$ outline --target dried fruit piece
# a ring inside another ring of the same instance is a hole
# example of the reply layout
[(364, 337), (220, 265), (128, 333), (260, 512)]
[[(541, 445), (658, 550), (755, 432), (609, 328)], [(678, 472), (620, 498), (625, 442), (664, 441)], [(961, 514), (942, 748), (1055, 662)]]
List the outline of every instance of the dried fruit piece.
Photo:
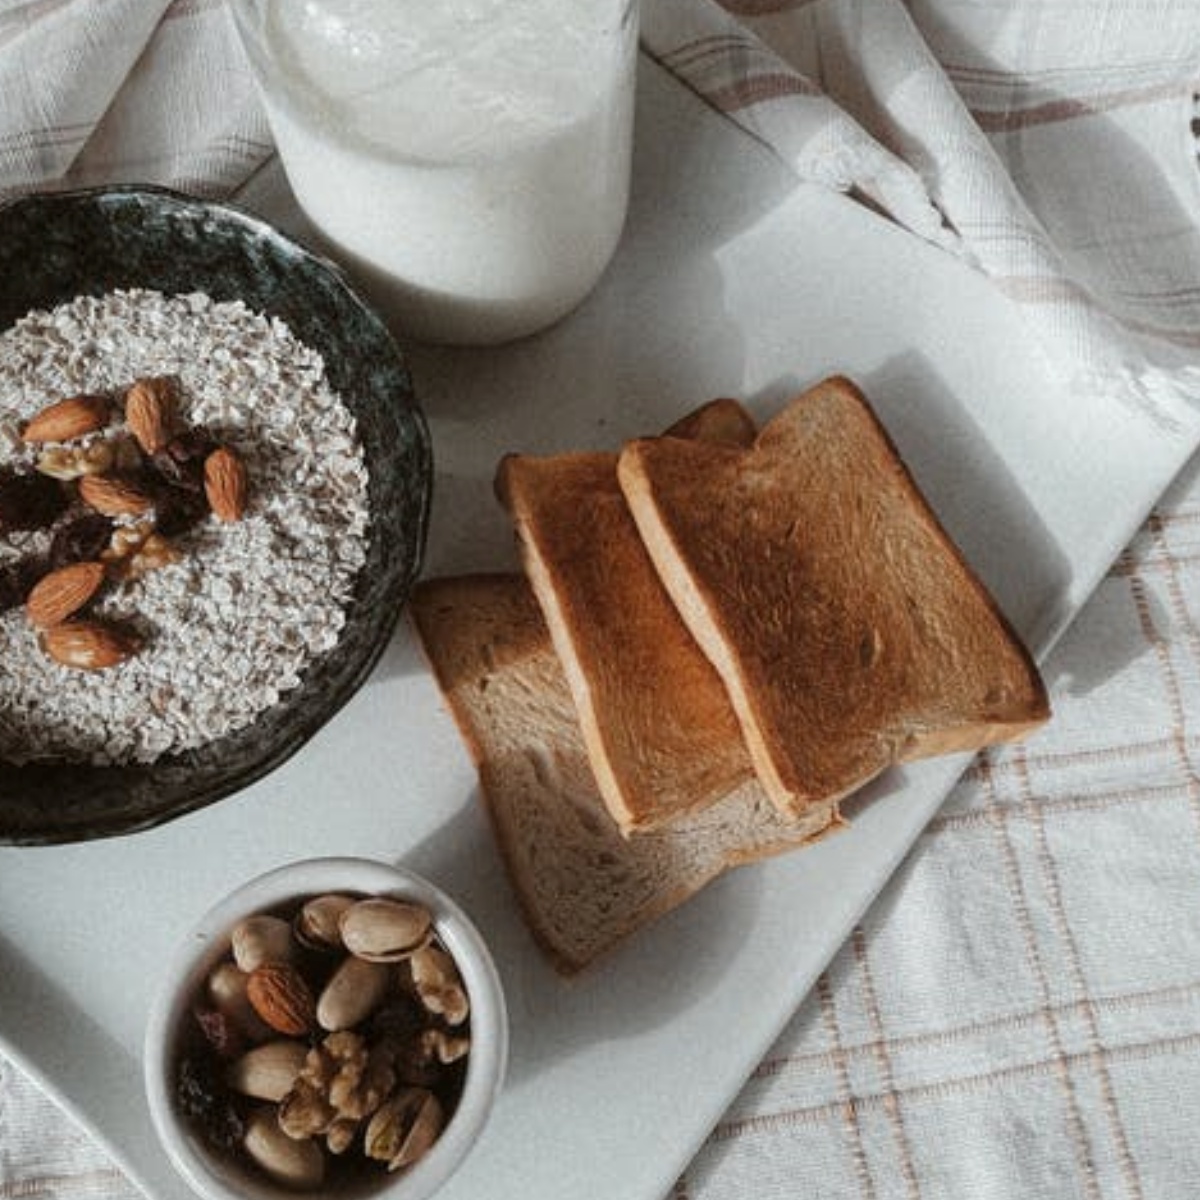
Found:
[(49, 656), (61, 665), (84, 670), (101, 670), (118, 665), (136, 653), (140, 646), (140, 640), (130, 631), (122, 627), (90, 619), (74, 619), (56, 625), (44, 631), (41, 636), (41, 647)]
[(232, 1153), (241, 1145), (246, 1133), (244, 1123), (234, 1107), (213, 1063), (207, 1057), (186, 1055), (180, 1060), (176, 1078), (175, 1096), (179, 1109), (199, 1130), (204, 1138), (213, 1148), (226, 1153)]
[(44, 629), (62, 622), (85, 606), (94, 596), (104, 582), (105, 570), (103, 563), (94, 561), (76, 563), (53, 570), (38, 581), (29, 593), (26, 602), (26, 611), (29, 619), (36, 627)]
[(113, 534), (113, 521), (99, 513), (87, 513), (65, 523), (53, 534), (48, 556), (51, 569), (75, 562), (96, 559), (108, 548)]
[(145, 453), (152, 456), (164, 449), (168, 443), (174, 418), (176, 383), (170, 377), (147, 377), (139, 379), (132, 384), (125, 395), (125, 419), (128, 427)]
[(53, 480), (41, 474), (4, 471), (0, 473), (0, 534), (24, 530), (35, 530), (49, 527), (67, 506), (67, 499), (62, 488)]
[(178, 537), (199, 523), (208, 513), (208, 506), (201, 492), (164, 482), (160, 482), (154, 491), (156, 529), (166, 537)]
[(0, 614), (23, 604), (30, 591), (45, 570), (45, 563), (38, 559), (29, 558), (17, 560), (0, 568)]
[(315, 1001), (310, 988), (300, 973), (290, 963), (268, 962), (255, 968), (250, 974), (247, 985), (248, 998), (257, 1013), (266, 1023), (279, 1032), (293, 1036), (300, 1036), (312, 1029), (315, 1023)]
[(57, 442), (79, 437), (103, 428), (108, 422), (111, 409), (110, 402), (107, 397), (91, 394), (81, 394), (53, 403), (44, 408), (27, 423), (22, 432), (23, 440), (28, 443)]
[(228, 447), (221, 446), (213, 450), (204, 461), (204, 490), (213, 513), (221, 522), (237, 522), (244, 514), (247, 500), (248, 482), (245, 466), (235, 452)]
[(127, 476), (110, 475), (84, 476), (79, 483), (79, 493), (82, 500), (90, 507), (101, 514), (112, 517), (125, 516), (140, 516), (152, 511), (153, 501), (147, 491)]
[(204, 461), (216, 447), (216, 443), (205, 431), (197, 429), (187, 429), (173, 437), (163, 449), (152, 456), (151, 462), (154, 469), (163, 479), (179, 487), (202, 493), (204, 486), (203, 473)]

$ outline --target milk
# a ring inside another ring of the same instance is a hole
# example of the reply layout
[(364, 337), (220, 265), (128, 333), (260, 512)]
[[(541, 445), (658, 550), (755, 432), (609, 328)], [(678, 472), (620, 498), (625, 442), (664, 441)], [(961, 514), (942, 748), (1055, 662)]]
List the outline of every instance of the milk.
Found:
[(617, 245), (627, 208), (637, 13), (632, 0), (262, 0), (258, 63), (271, 123), (291, 186), (305, 211), (353, 273), (411, 335), (436, 341), (498, 342), (536, 331), (572, 310), (594, 286)]

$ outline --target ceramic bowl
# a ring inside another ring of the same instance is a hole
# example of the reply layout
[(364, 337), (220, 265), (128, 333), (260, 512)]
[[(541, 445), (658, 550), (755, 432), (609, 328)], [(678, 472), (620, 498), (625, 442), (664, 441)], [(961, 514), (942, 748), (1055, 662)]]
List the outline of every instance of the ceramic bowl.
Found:
[(329, 1200), (421, 1200), (434, 1194), (456, 1170), (478, 1141), (501, 1088), (507, 1060), (508, 1030), (505, 1002), (498, 974), (482, 937), (458, 905), (433, 883), (402, 868), (357, 858), (326, 858), (295, 862), (254, 879), (214, 905), (183, 938), (151, 1008), (145, 1035), (144, 1070), (146, 1092), (154, 1127), (169, 1159), (193, 1190), (208, 1200), (294, 1200), (298, 1193), (272, 1182), (250, 1163), (210, 1148), (180, 1111), (175, 1098), (178, 1056), (193, 1020), (192, 1008), (214, 966), (229, 955), (231, 931), (245, 916), (297, 907), (302, 900), (329, 892), (385, 896), (418, 902), (431, 912), (436, 934), (457, 964), (470, 1000), (469, 1026), (471, 1045), (462, 1091), (448, 1123), (430, 1150), (412, 1166), (390, 1174), (383, 1164), (361, 1161), (340, 1186), (333, 1171), (318, 1194)]
[(431, 496), (432, 467), (429, 435), (403, 359), (380, 319), (358, 297), (339, 270), (257, 218), (235, 208), (150, 188), (114, 188), (20, 198), (0, 208), (0, 332), (29, 311), (120, 288), (148, 288), (168, 293), (202, 291), (218, 300), (241, 300), (256, 311), (283, 319), (297, 338), (322, 354), (330, 382), (356, 417), (369, 475), (370, 527), (368, 553), (339, 643), (307, 668), (302, 683), (249, 726), (200, 748), (143, 765), (105, 767), (58, 763), (19, 766), (0, 761), (0, 843), (23, 844), (75, 841), (141, 829), (199, 808), (249, 785), (292, 755), (347, 701), (369, 674), (393, 632), (422, 558)]

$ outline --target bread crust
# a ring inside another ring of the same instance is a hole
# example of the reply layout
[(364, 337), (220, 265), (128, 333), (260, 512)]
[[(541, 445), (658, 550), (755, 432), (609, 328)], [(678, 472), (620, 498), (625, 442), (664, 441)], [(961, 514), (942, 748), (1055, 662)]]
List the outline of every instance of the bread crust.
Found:
[(794, 820), (780, 816), (755, 780), (746, 781), (703, 812), (679, 817), (671, 827), (626, 840), (613, 822), (595, 784), (564, 675), (528, 582), (519, 575), (482, 574), (421, 581), (414, 592), (408, 612), (440, 689), (478, 771), (490, 821), (516, 898), (533, 937), (558, 971), (574, 975), (613, 950), (631, 934), (680, 905), (723, 872), (807, 844), (843, 827), (835, 803)]
[[(509, 455), (498, 466), (495, 490), (514, 521), (525, 570), (540, 604), (574, 699), (593, 771), (610, 813), (626, 835), (668, 825), (683, 813), (701, 810), (752, 776), (751, 763), (724, 684), (681, 621), (648, 556), (616, 478), (616, 453), (570, 453), (544, 457)], [(666, 435), (738, 446), (751, 444), (756, 432), (753, 421), (737, 401), (722, 399), (703, 406), (672, 426)]]
[(793, 400), (763, 429), (749, 450), (662, 439), (640, 439), (626, 445), (619, 458), (618, 478), (648, 553), (685, 623), (726, 684), (758, 776), (775, 802), (788, 813), (853, 791), (892, 763), (1019, 738), (1048, 719), (1049, 706), (1044, 685), (1027, 650), (938, 520), (864, 396), (848, 379), (834, 376)]

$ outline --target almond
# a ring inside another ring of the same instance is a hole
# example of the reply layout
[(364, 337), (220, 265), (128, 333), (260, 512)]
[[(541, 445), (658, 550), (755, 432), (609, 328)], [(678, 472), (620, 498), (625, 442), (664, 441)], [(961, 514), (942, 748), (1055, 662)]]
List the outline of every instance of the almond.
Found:
[(236, 522), (244, 515), (247, 497), (247, 473), (243, 463), (233, 450), (223, 446), (215, 449), (206, 458), (204, 464), (204, 488), (210, 507), (219, 520), (226, 522)]
[(102, 670), (119, 664), (135, 654), (140, 644), (139, 639), (126, 629), (94, 620), (78, 619), (63, 622), (46, 629), (41, 636), (42, 649), (53, 659), (62, 665), (83, 670)]
[(295, 967), (285, 962), (268, 962), (257, 967), (250, 973), (247, 983), (247, 994), (251, 1004), (260, 1017), (276, 1031), (293, 1036), (300, 1036), (312, 1030), (315, 1024), (316, 1004), (311, 990), (303, 977)]
[(129, 479), (113, 475), (84, 476), (79, 481), (79, 493), (82, 500), (97, 512), (109, 517), (145, 515), (154, 505), (149, 495)]
[(110, 401), (104, 396), (86, 394), (67, 398), (45, 407), (26, 424), (22, 432), (24, 442), (35, 443), (64, 441), (97, 431), (107, 424), (110, 412)]
[(170, 377), (146, 377), (133, 382), (125, 396), (125, 422), (145, 454), (152, 455), (162, 450), (169, 442), (173, 422), (175, 386)]
[(87, 604), (101, 586), (105, 576), (105, 569), (103, 563), (90, 561), (71, 564), (52, 571), (41, 579), (30, 592), (26, 600), (26, 612), (31, 623), (42, 629), (59, 624)]

